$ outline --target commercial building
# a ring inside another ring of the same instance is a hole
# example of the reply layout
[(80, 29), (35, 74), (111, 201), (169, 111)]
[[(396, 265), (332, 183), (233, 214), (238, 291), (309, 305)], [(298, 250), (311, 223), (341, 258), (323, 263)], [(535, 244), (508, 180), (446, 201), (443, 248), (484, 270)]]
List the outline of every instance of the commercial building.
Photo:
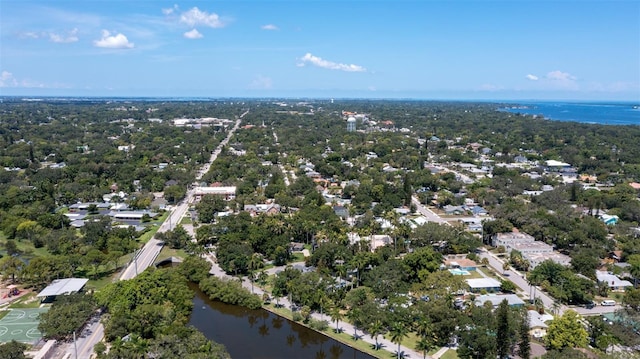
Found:
[(214, 195), (221, 196), (225, 200), (230, 200), (235, 199), (236, 193), (236, 186), (226, 186), (228, 187), (220, 186), (215, 186), (211, 187), (196, 187), (194, 190), (194, 198), (196, 202), (199, 202), (203, 196), (208, 195)]

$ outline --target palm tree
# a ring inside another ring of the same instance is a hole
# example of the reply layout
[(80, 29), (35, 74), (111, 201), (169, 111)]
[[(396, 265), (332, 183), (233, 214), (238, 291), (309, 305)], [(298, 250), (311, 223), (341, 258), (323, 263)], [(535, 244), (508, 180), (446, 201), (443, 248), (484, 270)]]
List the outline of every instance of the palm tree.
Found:
[(320, 289), (318, 289), (315, 294), (316, 299), (316, 303), (319, 305), (320, 311), (320, 317), (322, 321), (323, 313), (323, 307), (329, 304), (329, 299), (324, 291)]
[(432, 323), (428, 320), (424, 318), (422, 319), (416, 323), (416, 334), (421, 337), (426, 337), (430, 334), (432, 333)]
[(351, 321), (354, 328), (353, 340), (354, 339), (356, 341), (361, 337), (357, 335), (357, 328), (360, 318), (361, 311), (357, 308), (351, 308), (351, 309), (347, 315)]
[(341, 330), (339, 327), (339, 322), (342, 317), (342, 314), (339, 306), (335, 305), (330, 308), (329, 314), (331, 318), (331, 320), (335, 322), (336, 324), (335, 332), (340, 334)]
[(428, 337), (424, 336), (422, 336), (418, 341), (416, 347), (416, 349), (423, 352), (423, 359), (426, 359), (427, 352), (431, 350), (434, 347), (431, 341)]
[(391, 336), (390, 338), (392, 342), (398, 344), (397, 353), (397, 359), (401, 359), (404, 355), (400, 350), (401, 343), (403, 339), (407, 337), (409, 330), (403, 323), (397, 322), (392, 325), (389, 331)]
[(509, 270), (510, 266), (511, 265), (507, 262), (504, 262), (503, 265), (503, 275), (506, 274), (506, 271)]
[(378, 339), (379, 334), (381, 334), (383, 330), (383, 326), (382, 322), (378, 319), (377, 319), (370, 324), (367, 330), (368, 330), (371, 337), (371, 338), (375, 340), (375, 345), (374, 349), (378, 351), (381, 347), (381, 346), (378, 342), (377, 337)]
[(251, 282), (251, 286), (252, 294), (254, 291), (254, 273), (257, 269), (261, 268), (263, 264), (262, 259), (260, 254), (256, 253), (254, 253), (251, 257), (248, 264), (249, 270), (249, 278)]

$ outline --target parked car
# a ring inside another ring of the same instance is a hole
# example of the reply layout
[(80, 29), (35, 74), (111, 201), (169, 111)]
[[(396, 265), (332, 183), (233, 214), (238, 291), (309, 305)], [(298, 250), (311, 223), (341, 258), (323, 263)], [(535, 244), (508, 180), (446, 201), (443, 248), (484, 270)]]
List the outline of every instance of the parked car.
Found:
[(614, 306), (616, 305), (616, 301), (614, 300), (603, 300), (601, 303), (602, 306)]
[(593, 309), (595, 307), (595, 303), (593, 302), (589, 302), (585, 304), (585, 308), (588, 309)]

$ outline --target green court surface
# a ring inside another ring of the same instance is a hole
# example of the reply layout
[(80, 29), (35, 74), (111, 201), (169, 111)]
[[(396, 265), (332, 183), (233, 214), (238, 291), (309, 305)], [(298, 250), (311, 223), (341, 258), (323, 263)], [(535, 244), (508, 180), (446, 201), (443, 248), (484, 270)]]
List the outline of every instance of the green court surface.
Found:
[(41, 339), (42, 335), (37, 327), (39, 323), (38, 317), (40, 313), (46, 312), (50, 308), (37, 308), (35, 309), (10, 309), (9, 313), (0, 320), (0, 342), (5, 343), (14, 340), (19, 342), (32, 344)]

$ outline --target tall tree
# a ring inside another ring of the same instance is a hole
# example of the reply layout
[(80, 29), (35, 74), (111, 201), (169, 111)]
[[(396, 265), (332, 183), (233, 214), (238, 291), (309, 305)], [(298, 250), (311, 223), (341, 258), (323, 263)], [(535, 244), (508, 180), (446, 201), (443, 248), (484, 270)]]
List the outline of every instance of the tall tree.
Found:
[(405, 324), (401, 322), (395, 322), (391, 327), (389, 331), (390, 335), (390, 339), (392, 342), (397, 344), (397, 352), (396, 350), (397, 359), (401, 359), (403, 355), (400, 349), (401, 344), (404, 338), (408, 337), (409, 329)]
[(0, 344), (0, 358), (7, 359), (25, 359), (27, 358), (24, 353), (28, 347), (26, 344), (20, 343), (13, 340), (10, 342)]
[(521, 310), (518, 322), (518, 329), (517, 333), (518, 337), (517, 343), (518, 347), (518, 355), (523, 359), (529, 359), (531, 354), (531, 347), (529, 333), (529, 315), (527, 309)]
[(552, 349), (556, 349), (584, 347), (588, 344), (588, 334), (579, 319), (579, 314), (572, 310), (568, 310), (560, 317), (556, 317), (549, 326), (545, 340), (548, 347)]
[(496, 341), (498, 358), (502, 359), (507, 357), (510, 351), (514, 338), (513, 334), (514, 334), (513, 326), (511, 322), (509, 305), (506, 299), (501, 302), (496, 310), (496, 322), (497, 326), (496, 331), (496, 336), (501, 339)]

